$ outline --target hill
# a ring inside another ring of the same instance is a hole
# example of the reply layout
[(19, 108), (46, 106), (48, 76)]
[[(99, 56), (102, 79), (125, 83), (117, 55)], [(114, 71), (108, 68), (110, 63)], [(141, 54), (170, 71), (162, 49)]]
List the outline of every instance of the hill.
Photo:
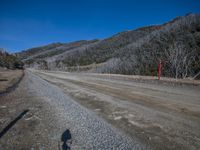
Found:
[(78, 41), (70, 43), (56, 43), (26, 50), (17, 54), (19, 58), (25, 62), (27, 67), (32, 67), (42, 69), (57, 70), (76, 71), (74, 70), (107, 73), (128, 74), (149, 75), (156, 75), (158, 62), (162, 61), (162, 74), (163, 76), (179, 78), (192, 77), (199, 73), (200, 69), (200, 14), (188, 14), (188, 15), (176, 18), (164, 24), (145, 27), (134, 30), (122, 32), (115, 35), (109, 38), (101, 40), (82, 41)]

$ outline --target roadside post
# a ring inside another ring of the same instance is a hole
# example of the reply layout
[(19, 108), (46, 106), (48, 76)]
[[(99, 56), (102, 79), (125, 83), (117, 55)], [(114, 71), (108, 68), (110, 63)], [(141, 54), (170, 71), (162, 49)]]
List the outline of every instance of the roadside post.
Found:
[(160, 80), (161, 73), (162, 63), (161, 65), (161, 60), (159, 60), (158, 69), (158, 80)]

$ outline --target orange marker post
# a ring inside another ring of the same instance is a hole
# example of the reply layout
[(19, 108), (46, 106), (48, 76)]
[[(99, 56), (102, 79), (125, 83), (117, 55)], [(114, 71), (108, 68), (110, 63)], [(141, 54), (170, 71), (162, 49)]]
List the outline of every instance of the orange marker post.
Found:
[(159, 61), (158, 68), (158, 80), (160, 80), (161, 74), (161, 70), (162, 66), (161, 61)]

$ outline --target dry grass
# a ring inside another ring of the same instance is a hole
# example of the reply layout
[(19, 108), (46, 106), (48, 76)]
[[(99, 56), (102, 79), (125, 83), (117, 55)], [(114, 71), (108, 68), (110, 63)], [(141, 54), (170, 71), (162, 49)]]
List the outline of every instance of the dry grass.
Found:
[(16, 83), (19, 81), (23, 74), (23, 71), (21, 70), (0, 70), (0, 93), (2, 93), (9, 89), (10, 88)]

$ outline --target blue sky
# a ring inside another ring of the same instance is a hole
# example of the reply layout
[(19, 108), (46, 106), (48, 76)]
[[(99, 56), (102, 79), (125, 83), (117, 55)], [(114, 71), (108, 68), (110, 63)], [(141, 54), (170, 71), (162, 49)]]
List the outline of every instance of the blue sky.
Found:
[(196, 13), (200, 13), (200, 0), (137, 0), (139, 1), (133, 0), (65, 0), (61, 1), (57, 0), (56, 1), (50, 0), (0, 0), (0, 47), (4, 48), (12, 52), (18, 51), (55, 42), (69, 42), (78, 40), (101, 39), (105, 38), (122, 31), (129, 30), (144, 26), (164, 23), (178, 16), (184, 15), (190, 12)]

